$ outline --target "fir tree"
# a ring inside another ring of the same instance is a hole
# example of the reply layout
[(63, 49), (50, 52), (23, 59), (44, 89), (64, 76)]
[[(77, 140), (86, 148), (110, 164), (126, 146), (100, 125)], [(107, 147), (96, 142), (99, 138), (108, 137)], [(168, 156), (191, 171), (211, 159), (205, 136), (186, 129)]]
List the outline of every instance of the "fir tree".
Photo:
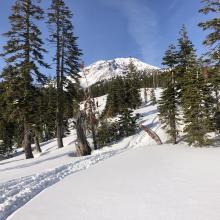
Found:
[(220, 10), (220, 4), (219, 0), (204, 0), (201, 2), (205, 4), (203, 6), (199, 11), (199, 12), (205, 15), (209, 14), (213, 14), (212, 18), (207, 21), (206, 21), (199, 23), (199, 27), (200, 27), (205, 31), (210, 31), (203, 43), (207, 47), (208, 51), (207, 56), (208, 54), (208, 58), (206, 59), (206, 63), (205, 70), (208, 76), (208, 80), (210, 84), (211, 82), (212, 87), (215, 97), (214, 101), (215, 105), (214, 122), (214, 126), (218, 131), (219, 129), (219, 116), (220, 112), (219, 105), (219, 100), (220, 78), (220, 30), (219, 32), (220, 20), (219, 16)]
[(122, 137), (126, 137), (132, 135), (136, 132), (137, 127), (137, 123), (136, 122), (137, 118), (134, 116), (132, 116), (132, 110), (125, 107), (122, 112), (119, 118), (118, 124), (119, 123), (120, 136)]
[(181, 104), (183, 111), (184, 117), (183, 115), (184, 125), (185, 123), (184, 129), (186, 140), (190, 145), (193, 144), (200, 146), (204, 146), (207, 142), (207, 138), (206, 134), (208, 131), (204, 125), (205, 121), (205, 114), (202, 107), (203, 103), (203, 95), (201, 90), (202, 84), (201, 84), (203, 75), (202, 77), (199, 67), (195, 51), (192, 42), (189, 40), (186, 29), (187, 28), (183, 27), (180, 32), (180, 37), (178, 41), (179, 45), (177, 70), (179, 75), (178, 76), (178, 84), (180, 91), (181, 96), (180, 97)]
[(63, 0), (52, 0), (51, 7), (50, 5), (48, 16), (48, 22), (50, 26), (51, 33), (50, 38), (51, 43), (55, 44), (56, 50), (56, 54), (55, 58), (56, 64), (56, 72), (57, 94), (57, 109), (56, 114), (57, 138), (58, 146), (59, 148), (63, 147), (63, 140), (62, 140), (64, 133), (64, 126), (63, 122), (64, 118), (63, 100), (63, 89), (66, 82), (67, 84), (67, 75), (73, 80), (77, 78), (79, 70), (79, 59), (81, 52), (78, 47), (76, 42), (77, 38), (74, 35), (72, 22), (71, 20), (73, 16), (71, 12)]
[(152, 88), (150, 91), (150, 101), (152, 105), (156, 105), (157, 102), (155, 93), (155, 89)]
[(109, 85), (109, 90), (106, 105), (105, 110), (103, 114), (104, 115), (108, 117), (113, 117), (120, 113), (122, 108), (123, 103), (126, 102), (125, 95), (125, 90), (124, 86), (125, 84), (124, 80), (120, 77), (116, 77), (112, 82), (110, 86)]
[(122, 100), (124, 100), (123, 105), (127, 106), (129, 108), (135, 109), (139, 106), (141, 105), (141, 101), (139, 89), (140, 87), (139, 83), (140, 79), (139, 77), (139, 73), (136, 67), (132, 61), (131, 59), (128, 65), (125, 80), (125, 86), (124, 91), (125, 89), (125, 94), (124, 99), (122, 96)]
[(104, 119), (105, 120), (101, 120), (100, 125), (97, 130), (97, 143), (99, 147), (100, 148), (115, 142), (119, 140), (120, 138), (119, 127), (119, 123), (117, 121), (113, 122), (108, 122), (108, 121)]
[(9, 119), (8, 108), (7, 104), (5, 100), (5, 89), (4, 84), (2, 81), (0, 84), (0, 155), (4, 157), (5, 157), (9, 156), (12, 152), (13, 151), (14, 139), (13, 137), (15, 132), (15, 124), (11, 121)]
[(220, 11), (220, 4), (219, 0), (202, 0), (202, 3), (204, 3), (204, 5), (199, 11), (200, 13), (207, 14), (211, 14), (211, 13), (215, 14), (214, 18), (211, 18), (210, 20), (199, 23), (199, 26), (204, 30), (210, 30), (210, 32), (207, 36), (203, 43), (210, 49), (208, 53), (210, 56), (212, 62), (213, 60), (215, 64), (218, 65), (218, 71), (220, 71), (220, 33), (219, 29), (220, 25), (220, 19), (219, 15)]
[(35, 22), (41, 20), (43, 17), (43, 10), (37, 5), (41, 1), (29, 0), (16, 0), (15, 4), (12, 8), (12, 15), (8, 17), (11, 25), (11, 30), (4, 34), (8, 39), (7, 44), (3, 47), (4, 51), (2, 55), (5, 59), (7, 66), (2, 77), (9, 89), (7, 100), (13, 105), (14, 113), (15, 111), (20, 115), (18, 115), (20, 122), (24, 124), (24, 146), (26, 158), (33, 158), (31, 147), (31, 119), (30, 119), (32, 111), (31, 106), (31, 100), (33, 100), (32, 94), (34, 89), (33, 82), (37, 81), (41, 83), (45, 81), (46, 77), (39, 71), (39, 66), (49, 67), (44, 61), (43, 55), (46, 51), (43, 47), (43, 43), (41, 39), (41, 32)]
[(177, 63), (177, 59), (176, 48), (174, 45), (170, 45), (164, 56), (163, 61), (163, 65), (166, 65), (167, 69), (165, 73), (164, 74), (166, 75), (167, 87), (163, 90), (159, 103), (159, 115), (162, 125), (163, 123), (163, 128), (165, 128), (167, 133), (170, 135), (170, 141), (174, 144), (178, 143), (177, 142), (177, 137), (179, 132), (177, 128), (179, 120), (178, 115), (179, 117), (178, 106), (179, 102), (178, 97), (178, 92), (176, 82), (176, 72), (175, 68)]

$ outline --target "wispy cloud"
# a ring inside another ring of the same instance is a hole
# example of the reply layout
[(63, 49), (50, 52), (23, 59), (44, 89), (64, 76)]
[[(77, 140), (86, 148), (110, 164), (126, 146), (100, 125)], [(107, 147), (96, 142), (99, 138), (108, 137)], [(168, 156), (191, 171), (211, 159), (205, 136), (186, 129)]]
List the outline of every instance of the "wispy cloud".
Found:
[(170, 5), (168, 9), (171, 10), (176, 6), (177, 0), (173, 0)]
[(141, 1), (137, 0), (100, 0), (100, 1), (112, 6), (116, 8), (121, 11), (121, 12), (126, 18), (128, 22), (128, 31), (132, 37), (136, 42), (139, 48), (142, 58), (145, 62), (151, 63), (155, 63), (157, 54), (156, 50), (157, 44), (156, 46), (157, 40), (156, 42), (158, 26), (157, 21), (157, 17), (153, 10), (152, 10), (148, 7), (146, 3), (144, 5)]

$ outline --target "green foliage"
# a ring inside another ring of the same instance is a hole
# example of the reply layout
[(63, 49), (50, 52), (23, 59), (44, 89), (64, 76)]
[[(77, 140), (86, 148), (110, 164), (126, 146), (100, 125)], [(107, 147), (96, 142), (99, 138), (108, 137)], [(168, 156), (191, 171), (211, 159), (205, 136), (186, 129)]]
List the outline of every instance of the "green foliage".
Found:
[(178, 60), (177, 70), (180, 75), (179, 76), (180, 100), (183, 111), (184, 125), (185, 123), (184, 129), (186, 141), (190, 144), (194, 144), (200, 146), (206, 145), (208, 142), (207, 135), (206, 135), (209, 130), (207, 124), (209, 119), (206, 114), (204, 104), (207, 100), (204, 99), (206, 93), (205, 88), (207, 88), (207, 84), (204, 82), (204, 78), (200, 70), (195, 52), (194, 47), (191, 41), (189, 39), (185, 27), (183, 27), (180, 32), (180, 37), (178, 41), (179, 45)]
[(137, 130), (137, 121), (138, 117), (132, 115), (132, 110), (125, 108), (124, 107), (118, 121), (110, 122), (104, 119), (101, 121), (100, 125), (97, 130), (97, 143), (99, 147), (103, 147), (106, 145), (108, 145), (120, 140), (121, 138), (133, 135)]
[(109, 88), (109, 92), (107, 100), (107, 103), (103, 115), (109, 117), (113, 117), (122, 112), (123, 108), (127, 108), (136, 109), (141, 103), (141, 101), (139, 89), (140, 85), (139, 83), (138, 72), (136, 68), (132, 62), (130, 62), (127, 72), (126, 76), (124, 78), (120, 77), (116, 77), (112, 82), (110, 87)]
[(220, 133), (220, 111), (216, 111), (218, 112), (215, 112), (214, 119), (214, 125), (215, 129), (219, 132), (217, 133)]
[(179, 122), (179, 113), (178, 109), (179, 101), (179, 95), (177, 87), (176, 75), (176, 71), (175, 69), (177, 62), (177, 55), (176, 48), (174, 45), (170, 45), (163, 58), (163, 66), (164, 64), (168, 68), (164, 74), (164, 78), (166, 81), (167, 86), (164, 89), (160, 98), (159, 105), (159, 117), (161, 122), (166, 130), (166, 131), (170, 137), (170, 141), (174, 144), (178, 143), (177, 142), (177, 138), (179, 131), (177, 127)]
[(150, 101), (152, 105), (156, 105), (157, 103), (155, 92), (154, 88), (153, 90), (152, 88), (150, 91)]
[(1, 118), (0, 123), (0, 155), (6, 157), (10, 156), (14, 149), (13, 148), (14, 142), (13, 138), (15, 127), (14, 129), (14, 124), (6, 121), (3, 121)]
[(97, 130), (97, 137), (96, 135), (97, 140), (97, 144), (99, 148), (100, 148), (113, 143), (119, 140), (120, 140), (119, 126), (118, 122), (108, 122), (104, 120), (102, 120), (100, 125)]
[[(147, 71), (142, 71), (138, 73), (138, 77), (136, 80), (138, 83), (138, 89), (143, 88), (165, 87), (166, 86), (166, 82), (164, 80), (163, 73), (159, 71), (155, 71), (154, 75), (153, 73), (152, 75), (152, 70), (151, 72)], [(110, 79), (112, 80), (98, 82), (90, 86), (92, 97), (97, 97), (102, 96), (108, 94), (109, 91), (115, 82), (115, 79)], [(83, 100), (84, 94), (83, 96), (83, 91), (80, 91), (81, 96), (81, 100)], [(154, 84), (154, 80), (155, 82), (155, 87)]]
[(135, 133), (137, 129), (137, 125), (136, 120), (137, 122), (137, 118), (136, 116), (132, 116), (133, 111), (127, 108), (124, 108), (119, 118), (118, 124), (119, 123), (120, 136), (123, 137), (131, 136), (131, 135), (135, 134)]
[(108, 95), (105, 109), (102, 116), (113, 117), (120, 113), (121, 111), (122, 105), (124, 101), (125, 95), (124, 81), (122, 77), (116, 77), (112, 82), (110, 87)]
[(220, 4), (219, 0), (204, 0), (201, 2), (205, 4), (204, 5), (199, 11), (201, 13), (206, 15), (209, 14), (215, 14), (207, 21), (206, 21), (199, 23), (199, 27), (201, 27), (204, 31), (209, 30), (209, 33), (203, 43), (209, 48), (209, 52), (208, 53), (209, 57), (209, 61), (210, 61), (217, 65), (219, 71), (220, 65), (220, 42), (219, 44), (220, 38), (220, 33), (219, 29), (220, 25), (220, 19), (219, 15), (220, 11)]
[(182, 105), (184, 116), (184, 125), (185, 123), (184, 129), (186, 141), (191, 145), (194, 144), (194, 145), (203, 146), (207, 144), (208, 144), (207, 134), (208, 130), (206, 124), (205, 125), (206, 120), (204, 112), (203, 99), (201, 88), (201, 82), (199, 78), (197, 78), (197, 77), (198, 70), (196, 68), (193, 72), (192, 68), (190, 71), (185, 73), (185, 75), (188, 79), (188, 81), (184, 83), (182, 101)]

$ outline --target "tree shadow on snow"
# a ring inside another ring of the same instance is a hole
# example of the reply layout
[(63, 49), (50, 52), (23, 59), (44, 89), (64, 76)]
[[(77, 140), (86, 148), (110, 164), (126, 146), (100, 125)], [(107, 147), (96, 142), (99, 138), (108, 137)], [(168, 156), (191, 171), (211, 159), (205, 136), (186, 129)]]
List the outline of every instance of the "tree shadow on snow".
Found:
[(40, 164), (44, 162), (52, 160), (68, 155), (70, 153), (64, 153), (62, 154), (61, 154), (48, 158), (40, 160), (36, 160), (36, 161), (33, 159), (30, 160), (30, 163), (26, 164), (18, 165), (15, 166), (2, 169), (0, 169), (0, 172), (8, 171), (10, 170), (26, 168), (31, 167), (35, 165)]

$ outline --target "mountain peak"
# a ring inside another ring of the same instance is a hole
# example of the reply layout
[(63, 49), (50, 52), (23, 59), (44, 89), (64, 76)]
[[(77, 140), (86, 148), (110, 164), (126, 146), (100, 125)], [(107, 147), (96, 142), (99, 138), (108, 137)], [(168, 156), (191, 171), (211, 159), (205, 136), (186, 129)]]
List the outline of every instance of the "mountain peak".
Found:
[(114, 58), (116, 59), (108, 60), (101, 60), (94, 63), (84, 68), (83, 73), (81, 71), (80, 75), (83, 77), (80, 80), (82, 87), (87, 87), (101, 81), (106, 81), (111, 79), (117, 76), (122, 76), (126, 70), (128, 65), (131, 60), (140, 72), (141, 71), (145, 70), (151, 74), (153, 70), (160, 69), (156, 67), (145, 63), (141, 61), (136, 58)]

